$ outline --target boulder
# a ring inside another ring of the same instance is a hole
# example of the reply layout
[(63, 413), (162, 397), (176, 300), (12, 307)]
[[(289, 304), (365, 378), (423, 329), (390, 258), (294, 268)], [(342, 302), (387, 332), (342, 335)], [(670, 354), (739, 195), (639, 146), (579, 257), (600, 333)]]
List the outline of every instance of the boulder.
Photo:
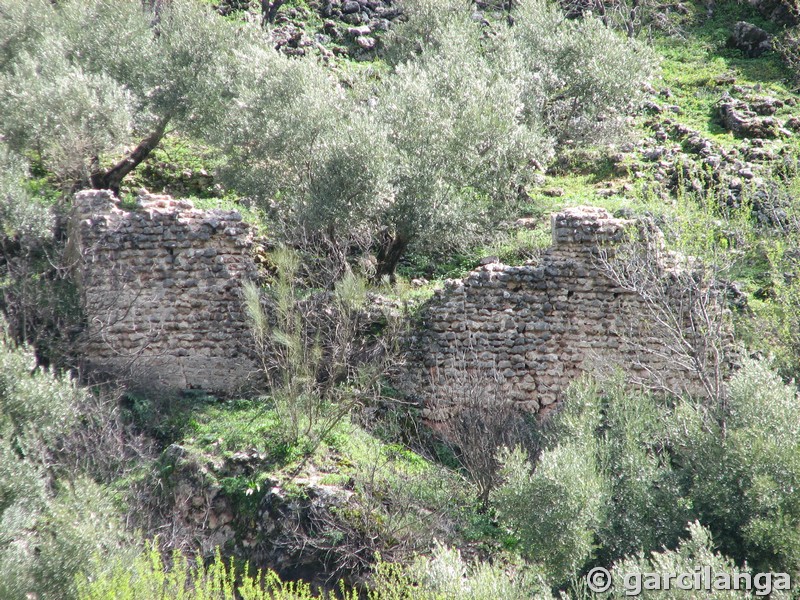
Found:
[(752, 58), (757, 57), (772, 49), (771, 38), (767, 32), (760, 28), (750, 23), (739, 21), (734, 26), (727, 43), (728, 47), (740, 49), (747, 57)]
[(773, 117), (760, 117), (743, 101), (734, 99), (726, 95), (719, 103), (719, 113), (723, 126), (739, 137), (747, 138), (772, 139), (792, 134), (780, 126), (778, 120)]
[(750, 4), (754, 6), (764, 17), (779, 25), (791, 27), (800, 24), (800, 7), (795, 0), (750, 0)]

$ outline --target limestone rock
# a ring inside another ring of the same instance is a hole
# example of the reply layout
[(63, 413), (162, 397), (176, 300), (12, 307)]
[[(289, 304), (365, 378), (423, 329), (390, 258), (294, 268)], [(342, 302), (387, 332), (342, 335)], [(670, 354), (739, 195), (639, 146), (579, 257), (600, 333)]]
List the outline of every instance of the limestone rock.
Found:
[(742, 21), (735, 24), (727, 43), (729, 47), (740, 49), (748, 57), (755, 58), (772, 49), (771, 39), (768, 33), (762, 29), (752, 24)]

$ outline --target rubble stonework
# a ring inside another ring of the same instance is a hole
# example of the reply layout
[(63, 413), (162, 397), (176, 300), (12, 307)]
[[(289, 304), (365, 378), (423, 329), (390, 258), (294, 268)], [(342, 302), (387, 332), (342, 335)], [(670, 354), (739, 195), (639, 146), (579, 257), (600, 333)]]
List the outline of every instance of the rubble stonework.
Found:
[(82, 293), (87, 324), (82, 348), (88, 371), (107, 373), (152, 387), (197, 388), (218, 392), (232, 392), (244, 386), (256, 370), (250, 354), (251, 338), (244, 318), (240, 286), (243, 279), (255, 277), (255, 268), (250, 254), (251, 230), (237, 211), (195, 209), (190, 201), (151, 195), (139, 196), (135, 210), (125, 210), (110, 191), (82, 191), (75, 196), (69, 240), (77, 259), (76, 275)]
[[(447, 420), (464, 400), (479, 394), (507, 398), (530, 412), (546, 412), (560, 401), (568, 384), (583, 373), (618, 368), (633, 374), (635, 380), (647, 381), (657, 373), (659, 382), (670, 382), (674, 388), (695, 389), (692, 374), (678, 367), (662, 346), (663, 342), (647, 328), (648, 313), (641, 296), (612, 282), (599, 258), (601, 248), (608, 248), (621, 239), (632, 221), (615, 218), (603, 208), (577, 207), (552, 216), (552, 245), (538, 262), (517, 267), (491, 263), (470, 273), (464, 280), (450, 280), (423, 309), (421, 328), (412, 336), (403, 387), (426, 404), (425, 414), (433, 420)], [(649, 345), (657, 352), (642, 352), (642, 344)]]

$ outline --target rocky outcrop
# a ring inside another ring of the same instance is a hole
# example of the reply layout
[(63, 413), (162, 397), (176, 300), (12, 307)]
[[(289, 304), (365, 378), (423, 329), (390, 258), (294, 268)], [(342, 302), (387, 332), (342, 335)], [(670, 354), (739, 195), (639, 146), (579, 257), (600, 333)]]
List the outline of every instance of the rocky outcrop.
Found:
[[(316, 52), (325, 57), (344, 55), (359, 59), (374, 59), (374, 51), (380, 46), (380, 36), (391, 28), (392, 23), (402, 15), (402, 6), (398, 0), (314, 0), (308, 3), (282, 3), (274, 18), (274, 22), (268, 24), (267, 31), (276, 49), (290, 56), (301, 56)], [(260, 21), (260, 3), (243, 0), (220, 0), (216, 5), (219, 12), (226, 15), (241, 10), (247, 18)]]
[[(689, 191), (701, 197), (711, 197), (722, 206), (733, 208), (749, 206), (756, 220), (763, 225), (784, 227), (789, 201), (788, 194), (774, 178), (776, 164), (789, 173), (796, 169), (792, 150), (796, 131), (800, 131), (800, 118), (796, 117), (797, 101), (792, 95), (778, 97), (769, 95), (758, 85), (737, 85), (735, 75), (724, 75), (716, 78), (714, 85), (726, 87), (714, 109), (720, 125), (736, 134), (733, 143), (725, 143), (714, 135), (691, 127), (681, 120), (679, 107), (669, 104), (673, 94), (667, 87), (658, 92), (653, 88), (647, 110), (650, 115), (644, 123), (651, 133), (635, 142), (628, 142), (610, 150), (608, 157), (618, 175), (630, 175), (636, 180), (648, 182), (648, 190), (669, 202), (669, 194)], [(630, 192), (635, 188), (627, 183), (610, 191), (622, 195)]]
[(760, 116), (765, 114), (773, 114), (778, 108), (774, 105), (763, 107), (760, 114), (745, 102), (726, 95), (719, 103), (719, 112), (721, 121), (724, 127), (738, 137), (765, 139), (773, 139), (792, 134), (782, 127), (778, 120), (771, 116)]
[(758, 57), (772, 49), (771, 38), (767, 32), (760, 28), (752, 24), (742, 21), (735, 23), (727, 43), (728, 47), (740, 49), (746, 57), (753, 58)]
[(757, 8), (762, 15), (769, 20), (779, 25), (791, 27), (800, 23), (800, 7), (796, 0), (749, 0), (751, 5)]
[[(175, 538), (189, 544), (194, 551), (205, 557), (212, 557), (218, 548), (225, 556), (231, 556), (248, 561), (257, 568), (270, 568), (288, 579), (300, 579), (323, 586), (331, 573), (330, 552), (303, 542), (302, 535), (313, 537), (313, 517), (324, 514), (332, 521), (337, 510), (345, 513), (358, 510), (353, 491), (320, 482), (322, 476), (297, 476), (289, 484), (276, 474), (269, 477), (263, 475), (274, 467), (269, 456), (254, 449), (244, 449), (223, 457), (199, 453), (175, 443), (165, 450), (161, 460), (162, 473), (166, 476), (163, 483), (168, 495), (166, 502), (171, 507), (170, 522)], [(321, 538), (325, 532), (316, 532)]]
[(136, 208), (126, 209), (110, 191), (84, 191), (75, 196), (70, 228), (70, 244), (75, 276), (82, 294), (87, 323), (81, 348), (88, 372), (106, 374), (152, 388), (199, 388), (216, 392), (232, 392), (248, 384), (256, 369), (251, 357), (251, 338), (243, 313), (240, 287), (243, 280), (255, 278), (255, 267), (249, 253), (251, 242), (250, 228), (236, 211), (197, 210), (189, 200), (174, 200), (168, 196), (139, 196)]

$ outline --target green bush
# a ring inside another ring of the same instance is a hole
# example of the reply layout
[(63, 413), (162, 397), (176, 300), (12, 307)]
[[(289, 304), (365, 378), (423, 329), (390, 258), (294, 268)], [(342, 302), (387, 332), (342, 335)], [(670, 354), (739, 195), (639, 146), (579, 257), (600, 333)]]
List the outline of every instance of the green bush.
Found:
[(595, 534), (602, 520), (602, 512), (606, 491), (591, 446), (579, 442), (566, 444), (544, 451), (532, 472), (527, 456), (519, 451), (511, 451), (502, 456), (504, 484), (493, 492), (492, 499), (499, 518), (518, 537), (523, 554), (541, 568), (552, 583), (564, 583), (590, 558), (594, 546)]
[[(258, 600), (308, 600), (331, 597), (323, 593), (314, 592), (310, 586), (301, 582), (284, 582), (272, 571), (250, 573), (247, 566), (239, 573), (233, 564), (227, 565), (217, 553), (213, 562), (206, 566), (200, 558), (192, 564), (181, 552), (173, 553), (169, 568), (165, 565), (155, 542), (131, 562), (108, 562), (96, 556), (98, 576), (78, 575), (77, 580), (79, 600)], [(345, 600), (354, 600), (363, 597), (373, 600), (519, 600), (525, 599), (550, 600), (553, 596), (543, 587), (541, 578), (524, 565), (515, 562), (490, 564), (481, 562), (472, 564), (462, 558), (459, 552), (439, 545), (431, 557), (421, 557), (409, 566), (380, 562), (365, 594), (360, 596), (356, 590), (348, 590), (340, 583), (335, 597)]]
[[(749, 577), (756, 596), (763, 595), (767, 590), (761, 587), (766, 583), (754, 577), (754, 570), (745, 568), (740, 570), (730, 558), (715, 551), (712, 539), (708, 530), (695, 522), (689, 524), (687, 537), (673, 550), (669, 550), (631, 557), (615, 565), (611, 572), (615, 584), (607, 597), (614, 598), (623, 598), (630, 597), (632, 591), (641, 590), (637, 597), (647, 599), (690, 600), (698, 597), (698, 591), (676, 589), (674, 583), (669, 590), (648, 590), (646, 586), (648, 574), (683, 573), (695, 573), (700, 569), (707, 568), (712, 575), (708, 582), (712, 586), (717, 576), (727, 576), (743, 582), (748, 579), (739, 579), (740, 576)], [(720, 598), (750, 598), (754, 595), (745, 590), (742, 583), (742, 590), (715, 590), (712, 596)], [(770, 598), (789, 598), (791, 594), (777, 589), (770, 594)]]
[(119, 514), (106, 493), (97, 484), (74, 473), (59, 477), (58, 452), (62, 439), (77, 422), (77, 411), (82, 393), (72, 380), (59, 378), (36, 366), (34, 355), (26, 348), (17, 348), (5, 337), (0, 337), (0, 597), (9, 600), (23, 600), (36, 593), (43, 600), (59, 600), (73, 597), (73, 576), (87, 565), (92, 555), (101, 551), (108, 556), (122, 552), (128, 543)]
[(592, 565), (607, 566), (627, 556), (643, 555), (678, 545), (688, 523), (696, 520), (710, 531), (722, 552), (741, 565), (746, 562), (757, 572), (795, 572), (800, 566), (800, 473), (800, 399), (795, 388), (782, 382), (764, 363), (747, 360), (729, 383), (727, 399), (716, 405), (690, 398), (673, 401), (626, 389), (620, 382), (573, 384), (563, 408), (544, 429), (542, 455), (533, 467), (519, 451), (505, 454), (505, 482), (492, 496), (499, 519), (518, 537), (521, 551), (535, 562), (543, 565), (552, 583), (560, 584)]
[[(195, 562), (190, 562), (185, 555), (177, 551), (172, 554), (169, 566), (165, 565), (155, 540), (140, 554), (131, 561), (118, 561), (110, 563), (102, 556), (94, 556), (95, 569), (98, 574), (90, 577), (82, 573), (76, 577), (78, 600), (294, 600), (310, 600), (317, 597), (309, 585), (301, 583), (282, 582), (274, 572), (250, 574), (247, 567), (239, 574), (233, 564), (226, 565), (218, 551), (212, 563), (206, 566), (199, 556)], [(342, 596), (343, 600), (355, 600), (358, 596), (347, 593)]]
[(514, 13), (514, 26), (509, 28), (509, 51), (501, 56), (507, 69), (522, 79), (524, 107), (529, 119), (540, 120), (558, 143), (607, 143), (615, 140), (625, 129), (624, 118), (642, 97), (642, 83), (652, 76), (656, 65), (655, 55), (643, 44), (632, 40), (624, 40), (613, 30), (594, 17), (568, 21), (556, 6), (546, 0), (523, 0)]
[(373, 582), (374, 587), (369, 600), (490, 600), (501, 598), (510, 600), (525, 599), (548, 600), (552, 597), (541, 576), (528, 565), (513, 561), (505, 562), (501, 558), (493, 563), (483, 562), (470, 562), (463, 559), (459, 551), (438, 545), (430, 556), (420, 557), (407, 567), (390, 563), (378, 563)]
[(668, 454), (668, 409), (651, 396), (628, 392), (620, 381), (607, 382), (601, 387), (586, 381), (572, 385), (561, 412), (546, 425), (542, 442), (545, 448), (532, 473), (518, 452), (506, 457), (506, 483), (495, 493), (493, 502), (499, 517), (520, 538), (522, 550), (534, 560), (546, 563), (554, 583), (562, 583), (592, 561), (607, 564), (626, 555), (654, 550), (677, 542), (691, 514), (687, 509), (678, 475), (674, 470)]
[(670, 408), (665, 402), (645, 393), (631, 393), (619, 383), (613, 383), (604, 387), (601, 394), (599, 389), (590, 387), (577, 388), (573, 396), (590, 394), (602, 397), (602, 432), (599, 443), (598, 456), (609, 490), (606, 520), (598, 532), (600, 547), (597, 553), (599, 562), (606, 564), (623, 556), (673, 546), (684, 532), (686, 523), (693, 517), (672, 461), (668, 423), (671, 416)]
[(723, 552), (740, 561), (747, 560), (756, 570), (795, 571), (800, 565), (800, 451), (797, 442), (800, 431), (800, 400), (793, 386), (787, 386), (763, 363), (747, 361), (742, 369), (731, 381), (727, 406), (708, 411), (700, 407), (683, 407), (681, 422), (675, 426), (675, 443), (681, 450), (684, 485), (688, 487), (694, 511), (701, 522), (713, 533)]
[(25, 187), (25, 181), (29, 175), (27, 165), (23, 159), (11, 151), (6, 144), (0, 142), (0, 246), (6, 255), (11, 253), (10, 248), (5, 248), (13, 241), (19, 243), (24, 240), (27, 245), (51, 239), (54, 219), (47, 206), (32, 198)]

